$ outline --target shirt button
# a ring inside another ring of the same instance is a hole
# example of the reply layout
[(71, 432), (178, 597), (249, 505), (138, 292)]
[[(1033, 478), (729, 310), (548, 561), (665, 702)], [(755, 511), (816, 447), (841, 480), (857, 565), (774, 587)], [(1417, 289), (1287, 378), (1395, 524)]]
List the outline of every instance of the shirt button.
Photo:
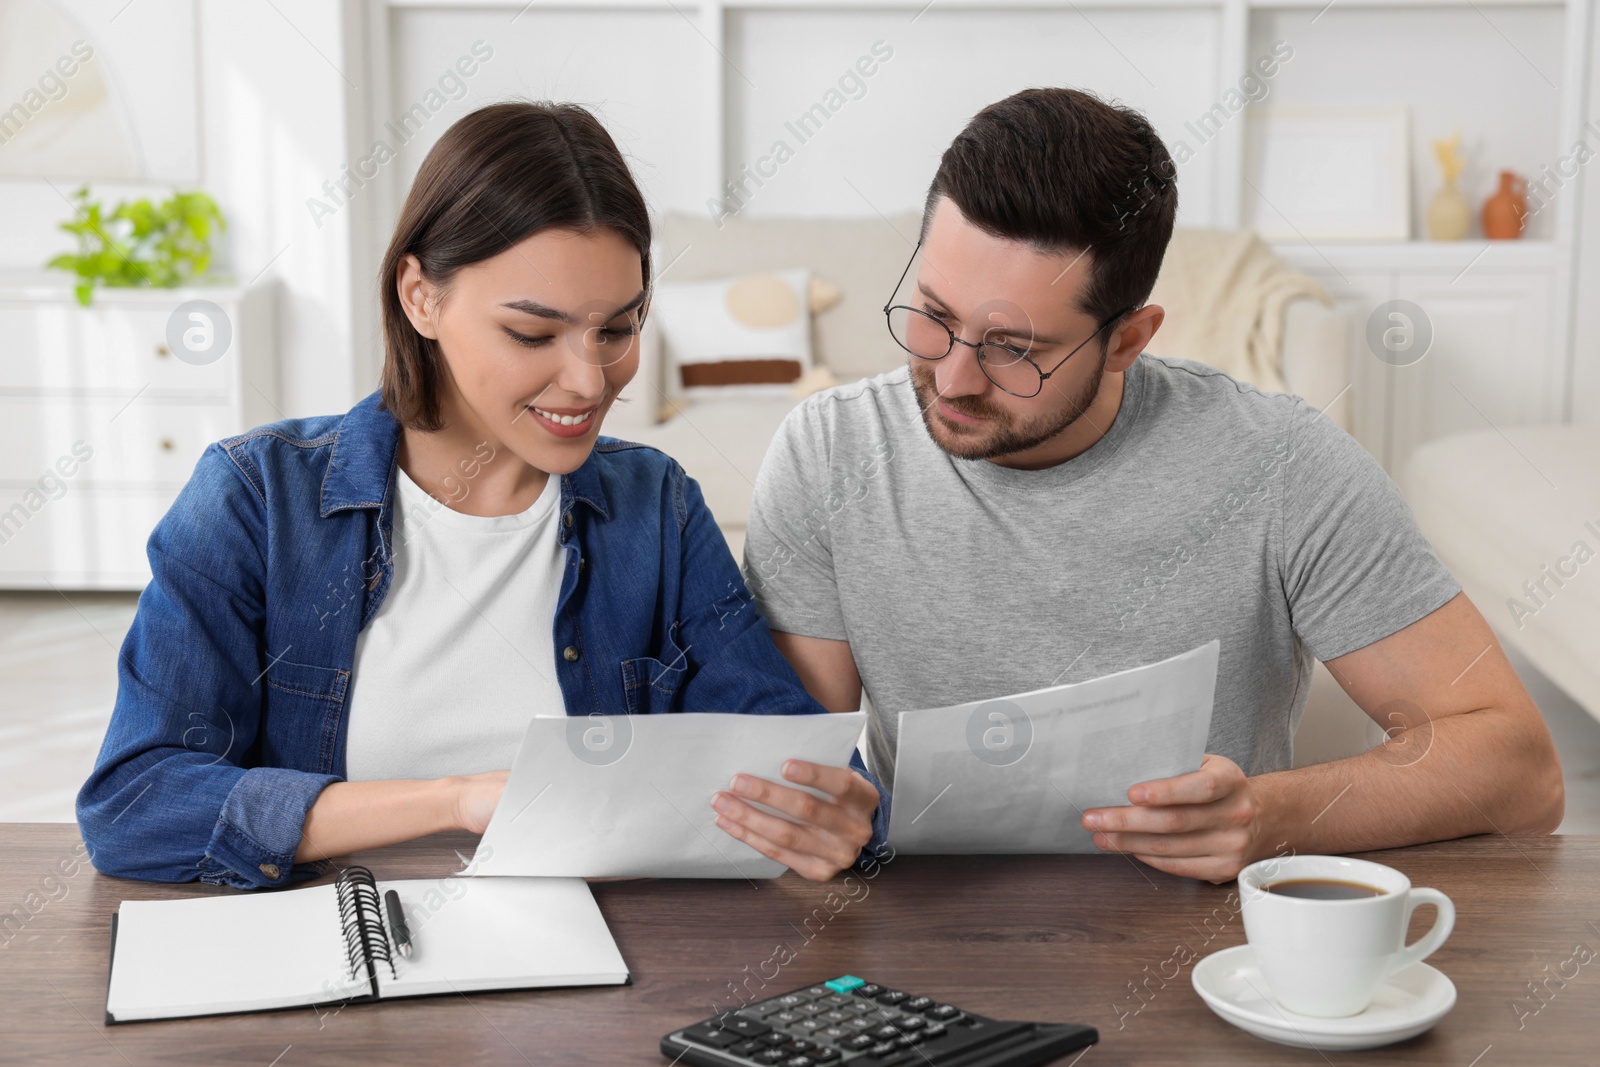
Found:
[(579, 658), (579, 651), (573, 646), (569, 646), (564, 649), (563, 654), (564, 659), (569, 662), (576, 662)]
[(258, 868), (265, 877), (270, 880), (276, 880), (281, 877), (282, 871), (278, 865), (270, 863), (263, 863)]
[(566, 526), (570, 528), (573, 524), (572, 514), (568, 512), (564, 514), (564, 522)]
[(578, 565), (578, 569), (581, 573), (584, 569), (586, 561), (581, 556)]

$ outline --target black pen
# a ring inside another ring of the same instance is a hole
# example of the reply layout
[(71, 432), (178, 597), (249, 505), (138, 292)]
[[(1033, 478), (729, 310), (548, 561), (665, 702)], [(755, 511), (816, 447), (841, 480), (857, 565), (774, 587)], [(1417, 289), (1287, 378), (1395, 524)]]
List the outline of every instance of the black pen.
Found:
[(410, 933), (405, 920), (398, 895), (393, 889), (385, 892), (385, 900), (390, 932), (396, 947), (402, 957), (409, 957), (412, 950)]

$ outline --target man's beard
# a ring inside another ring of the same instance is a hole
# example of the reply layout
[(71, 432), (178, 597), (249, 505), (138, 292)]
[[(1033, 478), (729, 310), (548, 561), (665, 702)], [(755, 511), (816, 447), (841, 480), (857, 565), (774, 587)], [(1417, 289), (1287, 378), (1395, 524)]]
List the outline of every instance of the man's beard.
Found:
[[(943, 398), (943, 402), (958, 412), (991, 420), (990, 427), (957, 427), (934, 411), (937, 391), (933, 368), (912, 357), (910, 364), (910, 377), (926, 428), (933, 441), (950, 454), (967, 459), (992, 459), (1030, 450), (1052, 439), (1072, 425), (1093, 403), (1098, 396), (1107, 356), (1102, 352), (1099, 364), (1090, 381), (1062, 410), (1022, 420), (978, 397)], [(935, 430), (936, 418), (945, 436)], [(1043, 387), (1051, 389), (1048, 380)]]

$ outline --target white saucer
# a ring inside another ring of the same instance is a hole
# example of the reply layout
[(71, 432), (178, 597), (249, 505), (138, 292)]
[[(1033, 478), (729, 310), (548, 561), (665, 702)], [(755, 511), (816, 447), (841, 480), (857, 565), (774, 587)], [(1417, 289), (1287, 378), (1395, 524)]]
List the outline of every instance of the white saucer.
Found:
[(1195, 989), (1216, 1015), (1258, 1037), (1284, 1045), (1322, 1050), (1351, 1050), (1373, 1048), (1407, 1039), (1426, 1031), (1453, 1008), (1458, 994), (1448, 977), (1422, 961), (1391, 976), (1380, 989), (1372, 1005), (1357, 1015), (1340, 1018), (1311, 1017), (1283, 1009), (1273, 1000), (1248, 944), (1212, 953), (1194, 965), (1191, 977)]

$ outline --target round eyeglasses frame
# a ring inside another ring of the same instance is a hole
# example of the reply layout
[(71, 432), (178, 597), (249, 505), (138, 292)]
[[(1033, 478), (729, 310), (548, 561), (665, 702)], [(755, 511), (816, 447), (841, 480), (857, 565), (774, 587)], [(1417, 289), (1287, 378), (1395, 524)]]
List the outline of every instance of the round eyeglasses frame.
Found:
[[(973, 343), (958, 338), (947, 324), (919, 309), (904, 305), (886, 304), (883, 309), (889, 331), (896, 344), (913, 356), (932, 362), (947, 357), (957, 343), (975, 349), (981, 371), (989, 381), (1004, 392), (1025, 399), (1039, 395), (1046, 380), (1056, 373), (1070, 358), (1107, 328), (1135, 309), (1131, 306), (1112, 315), (1082, 342), (1053, 366), (1048, 372), (1041, 369), (1028, 354), (1013, 347), (992, 341)], [(921, 316), (945, 331), (949, 339), (946, 350), (938, 356), (927, 356), (908, 347), (894, 331), (890, 316), (896, 309)], [(1006, 386), (996, 379), (991, 370), (985, 350), (991, 348), (1004, 353), (1009, 365), (1019, 360), (1026, 362), (1037, 374), (1037, 384), (1032, 393), (1022, 393)], [(898, 292), (920, 247), (919, 242), (892, 292)]]

